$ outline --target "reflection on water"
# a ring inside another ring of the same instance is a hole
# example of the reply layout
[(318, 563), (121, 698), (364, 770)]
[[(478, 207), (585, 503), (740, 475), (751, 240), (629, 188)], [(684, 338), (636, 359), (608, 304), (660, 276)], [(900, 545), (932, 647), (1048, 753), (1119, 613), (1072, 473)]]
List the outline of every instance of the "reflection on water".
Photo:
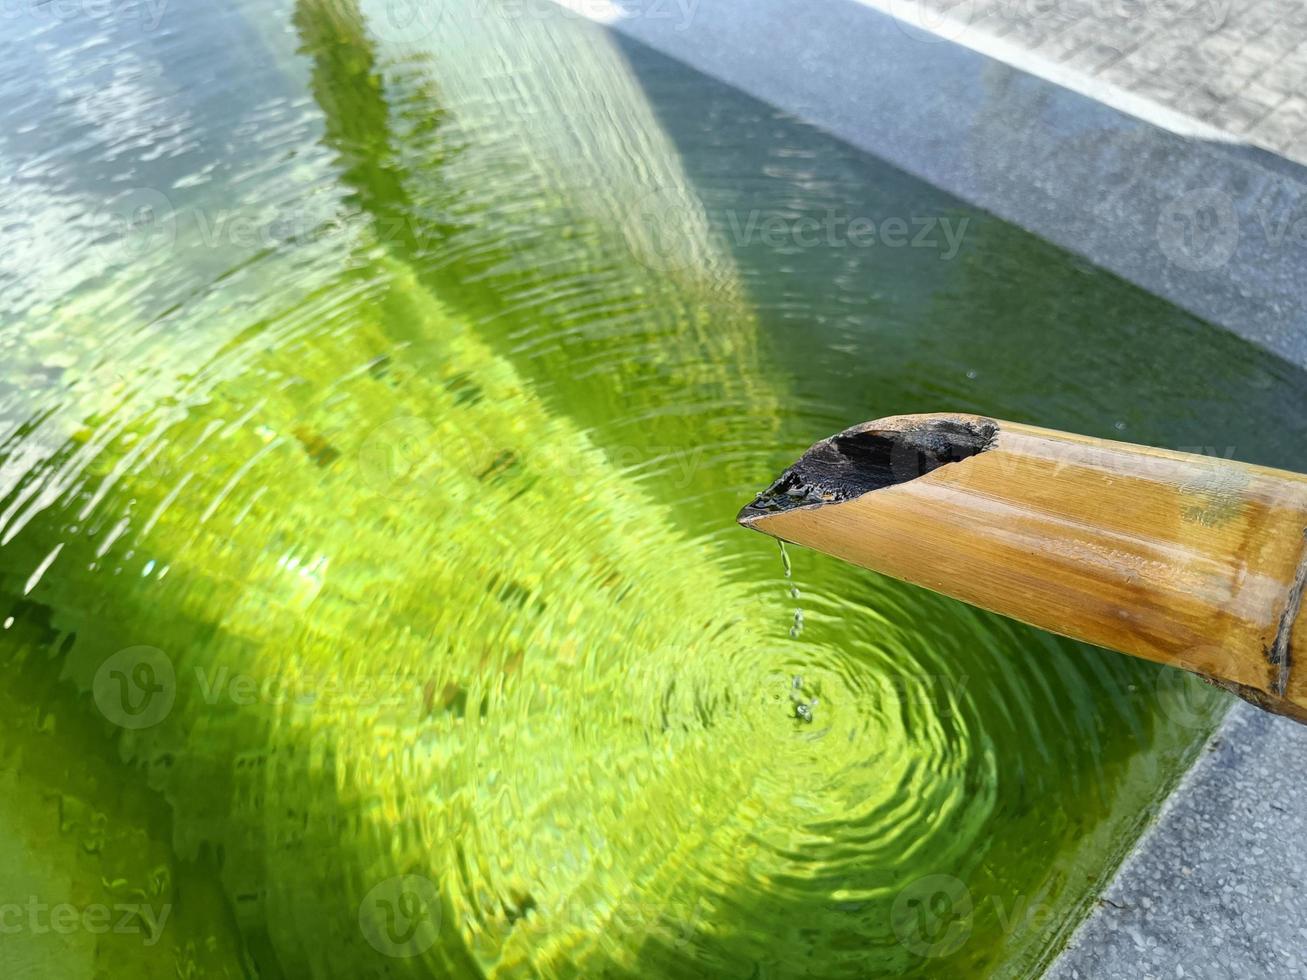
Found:
[[(1304, 443), (1302, 378), (1153, 300), (745, 98), (561, 16), (469, 1), (420, 32), (397, 32), (384, 3), (302, 0), (292, 8), (168, 11), (151, 31), (123, 16), (17, 19), (2, 47), (0, 150), (7, 166), (0, 426), (0, 559), (3, 893), (77, 908), (132, 907), (131, 929), (22, 930), (2, 948), (10, 971), (36, 964), (68, 976), (796, 976), (1031, 974), (1056, 946), (1213, 719), (1217, 699), (1150, 666), (1085, 649), (804, 552), (783, 573), (773, 544), (732, 526), (737, 506), (815, 437), (879, 413), (959, 409), (1217, 451), (1276, 464)], [(951, 222), (952, 246), (897, 244), (891, 220)], [(850, 238), (853, 218), (873, 219), (877, 231)]]

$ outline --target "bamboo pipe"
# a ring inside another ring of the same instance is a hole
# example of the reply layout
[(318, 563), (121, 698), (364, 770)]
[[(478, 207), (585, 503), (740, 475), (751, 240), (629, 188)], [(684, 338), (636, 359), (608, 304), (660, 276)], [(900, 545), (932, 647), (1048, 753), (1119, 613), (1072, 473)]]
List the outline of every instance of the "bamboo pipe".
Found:
[(1191, 671), (1266, 710), (1307, 723), (1307, 652), (1307, 631), (1298, 614), (1306, 572), (1307, 476), (1233, 461), (1086, 437), (976, 416), (935, 414), (891, 417), (858, 425), (816, 444), (738, 516), (740, 524), (1066, 636)]

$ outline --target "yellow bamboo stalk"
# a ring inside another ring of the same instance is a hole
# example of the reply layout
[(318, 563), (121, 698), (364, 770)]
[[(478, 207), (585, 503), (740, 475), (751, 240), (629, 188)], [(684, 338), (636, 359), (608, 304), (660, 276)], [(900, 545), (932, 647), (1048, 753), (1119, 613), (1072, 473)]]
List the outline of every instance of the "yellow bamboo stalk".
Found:
[(740, 524), (1069, 637), (1191, 671), (1267, 710), (1307, 722), (1307, 668), (1299, 669), (1307, 634), (1298, 614), (1306, 572), (1307, 476), (1240, 462), (1091, 438), (976, 416), (939, 414), (891, 417), (858, 425), (816, 444), (739, 515)]

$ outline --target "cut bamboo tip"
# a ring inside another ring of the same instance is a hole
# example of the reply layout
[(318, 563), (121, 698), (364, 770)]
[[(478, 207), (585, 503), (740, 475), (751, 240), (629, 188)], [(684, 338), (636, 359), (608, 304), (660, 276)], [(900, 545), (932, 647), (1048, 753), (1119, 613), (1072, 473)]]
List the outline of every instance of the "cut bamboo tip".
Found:
[(738, 515), (740, 524), (1065, 636), (1188, 670), (1267, 710), (1307, 722), (1307, 653), (1307, 628), (1300, 623), (1299, 610), (1307, 567), (1307, 476), (1235, 461), (1091, 438), (971, 415), (934, 414), (891, 417), (861, 424), (815, 444)]

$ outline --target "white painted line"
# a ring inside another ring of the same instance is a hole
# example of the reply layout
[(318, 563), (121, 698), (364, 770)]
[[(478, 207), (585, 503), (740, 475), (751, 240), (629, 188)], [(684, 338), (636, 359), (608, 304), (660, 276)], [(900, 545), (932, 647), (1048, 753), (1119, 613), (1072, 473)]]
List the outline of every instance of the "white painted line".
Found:
[[(926, 7), (923, 0), (854, 0), (888, 15), (912, 30), (929, 34), (940, 40), (950, 41), (1109, 106), (1143, 121), (1181, 136), (1225, 143), (1245, 143), (1239, 137), (1160, 103), (1047, 58), (1026, 48), (972, 27), (968, 22)], [(972, 4), (964, 1), (957, 6), (970, 11)]]
[(550, 0), (555, 4), (594, 22), (607, 25), (612, 25), (629, 16), (620, 4), (614, 0)]
[[(928, 7), (923, 0), (853, 0), (860, 4), (886, 14), (905, 27), (905, 35), (911, 39), (920, 31), (935, 40), (950, 41), (1022, 71), (1092, 99), (1176, 135), (1222, 143), (1244, 144), (1246, 140), (1125, 88), (1095, 78), (1082, 71), (1054, 61), (1026, 48), (974, 28), (966, 21)], [(612, 26), (639, 15), (626, 8), (624, 0), (549, 0), (554, 4), (599, 24)], [(957, 7), (970, 11), (972, 4), (964, 0)], [(684, 5), (698, 0), (677, 0)]]

